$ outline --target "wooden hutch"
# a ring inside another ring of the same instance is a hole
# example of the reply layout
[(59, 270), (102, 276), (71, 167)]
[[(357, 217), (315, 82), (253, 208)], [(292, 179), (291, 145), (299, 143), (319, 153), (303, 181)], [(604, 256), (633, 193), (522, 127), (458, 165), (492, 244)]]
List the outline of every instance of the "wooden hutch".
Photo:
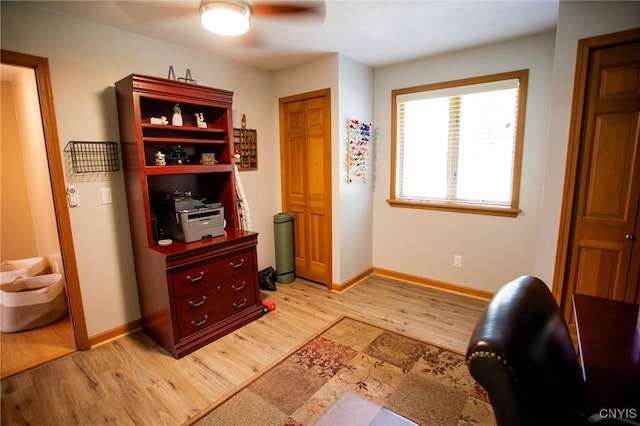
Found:
[[(260, 301), (256, 253), (257, 233), (239, 230), (234, 171), (234, 148), (232, 118), (232, 92), (168, 79), (133, 74), (115, 83), (126, 190), (138, 289), (144, 332), (174, 356), (179, 358), (264, 315)], [(159, 245), (157, 241), (172, 235), (162, 236), (162, 225), (155, 214), (158, 195), (177, 192), (190, 193), (196, 198), (222, 204), (224, 216), (224, 234), (190, 242), (174, 241), (168, 245)], [(185, 156), (181, 164), (156, 165), (156, 154), (177, 149)], [(178, 105), (183, 121), (182, 125), (172, 125), (172, 114)], [(201, 163), (202, 153), (209, 157), (214, 153), (216, 162)], [(206, 124), (198, 126), (196, 114), (201, 114)]]

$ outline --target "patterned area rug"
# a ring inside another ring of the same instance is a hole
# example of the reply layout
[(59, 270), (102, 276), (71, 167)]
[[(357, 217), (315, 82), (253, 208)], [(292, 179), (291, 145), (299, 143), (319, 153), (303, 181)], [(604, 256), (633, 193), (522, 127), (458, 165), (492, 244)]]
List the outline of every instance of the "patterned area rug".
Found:
[[(494, 425), (495, 421), (488, 397), (482, 388), (471, 378), (464, 361), (464, 355), (357, 320), (344, 317), (273, 366), (234, 394), (209, 409), (194, 422), (197, 426), (214, 425), (266, 425), (289, 426), (312, 425), (320, 421), (338, 400), (348, 392), (356, 395), (420, 425)], [(370, 425), (369, 420), (359, 420), (350, 415), (335, 425)]]

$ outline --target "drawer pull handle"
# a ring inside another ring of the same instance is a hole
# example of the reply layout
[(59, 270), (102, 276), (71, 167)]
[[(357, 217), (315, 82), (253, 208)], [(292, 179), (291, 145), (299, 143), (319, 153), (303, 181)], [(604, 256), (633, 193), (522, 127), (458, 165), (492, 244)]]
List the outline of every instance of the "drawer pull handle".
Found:
[(207, 322), (208, 318), (207, 314), (206, 316), (205, 314), (203, 320), (199, 322), (191, 321), (191, 324), (196, 327), (199, 327), (203, 325)]
[(239, 309), (245, 306), (247, 302), (247, 300), (245, 297), (242, 302), (238, 304), (234, 302), (233, 305), (235, 308)]
[(202, 296), (202, 300), (200, 302), (194, 303), (193, 301), (189, 301), (189, 306), (192, 308), (196, 308), (201, 306), (205, 303), (206, 299), (206, 296)]
[(234, 264), (233, 262), (230, 262), (230, 267), (233, 269), (237, 269), (243, 266), (243, 265), (245, 261), (243, 257), (238, 264)]
[(200, 272), (199, 276), (195, 278), (191, 278), (190, 274), (186, 276), (186, 280), (193, 284), (197, 283), (202, 280), (205, 274), (204, 271), (200, 271)]
[(243, 281), (241, 286), (239, 287), (235, 287), (235, 285), (232, 285), (231, 288), (233, 291), (238, 292), (242, 290), (246, 287), (246, 283), (247, 282)]

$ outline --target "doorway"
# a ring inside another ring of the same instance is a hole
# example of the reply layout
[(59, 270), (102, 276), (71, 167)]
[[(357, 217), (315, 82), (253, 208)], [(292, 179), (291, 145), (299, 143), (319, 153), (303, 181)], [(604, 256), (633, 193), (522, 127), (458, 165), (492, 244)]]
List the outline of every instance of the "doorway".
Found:
[[(38, 239), (36, 256), (47, 258), (49, 271), (59, 273), (64, 277), (69, 316), (47, 326), (16, 333), (2, 333), (2, 378), (36, 366), (80, 349), (87, 349), (89, 345), (81, 299), (69, 214), (66, 205), (65, 183), (58, 139), (48, 61), (44, 58), (2, 50), (1, 55), (3, 88), (9, 88), (12, 103), (17, 99), (15, 110), (15, 122), (34, 121), (8, 141), (2, 140), (4, 154), (9, 143), (24, 137), (33, 149), (27, 153), (27, 162), (38, 158), (42, 159), (40, 167), (32, 167), (28, 174), (30, 179), (28, 192), (40, 191), (47, 200), (49, 205), (33, 206), (38, 211), (47, 210), (50, 224), (45, 220), (33, 220), (34, 233), (48, 233), (49, 237)], [(21, 82), (16, 84), (8, 80), (12, 75)], [(16, 209), (21, 207), (15, 199), (17, 195), (12, 200)], [(3, 226), (3, 238), (9, 230)], [(18, 254), (25, 248), (18, 248), (13, 254)], [(3, 106), (6, 93), (3, 89)], [(8, 207), (3, 198), (4, 209)], [(10, 240), (6, 239), (3, 243), (9, 244)], [(9, 259), (2, 253), (3, 260)], [(24, 166), (25, 172), (30, 167)]]
[(568, 152), (564, 194), (554, 288), (556, 299), (560, 302), (566, 321), (572, 325), (572, 294), (577, 293), (636, 303), (640, 301), (640, 244), (637, 240), (640, 228), (640, 97), (640, 29), (580, 40), (579, 44), (571, 129)]
[(331, 108), (330, 89), (326, 89), (279, 99), (282, 197), (283, 211), (290, 213), (293, 217), (294, 227), (294, 248), (295, 276), (324, 284), (331, 290), (331, 257), (332, 235), (331, 202)]

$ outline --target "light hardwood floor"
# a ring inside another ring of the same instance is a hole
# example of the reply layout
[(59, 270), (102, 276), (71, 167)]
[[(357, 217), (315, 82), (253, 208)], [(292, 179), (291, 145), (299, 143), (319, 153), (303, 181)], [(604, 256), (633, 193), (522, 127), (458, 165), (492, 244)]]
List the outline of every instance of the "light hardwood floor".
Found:
[(323, 286), (298, 279), (290, 284), (279, 284), (276, 292), (262, 292), (263, 299), (276, 301), (276, 310), (238, 330), (179, 360), (175, 359), (140, 332), (125, 336), (86, 351), (78, 352), (2, 381), (1, 425), (91, 425), (104, 423), (122, 425), (180, 425), (192, 418), (215, 401), (226, 395), (343, 315), (359, 318), (463, 353), (476, 321), (488, 302), (381, 277), (370, 277), (342, 293), (330, 292)]
[(74, 352), (76, 348), (72, 325), (69, 315), (47, 326), (16, 333), (0, 333), (0, 380), (12, 375), (29, 369), (34, 366), (43, 364)]

